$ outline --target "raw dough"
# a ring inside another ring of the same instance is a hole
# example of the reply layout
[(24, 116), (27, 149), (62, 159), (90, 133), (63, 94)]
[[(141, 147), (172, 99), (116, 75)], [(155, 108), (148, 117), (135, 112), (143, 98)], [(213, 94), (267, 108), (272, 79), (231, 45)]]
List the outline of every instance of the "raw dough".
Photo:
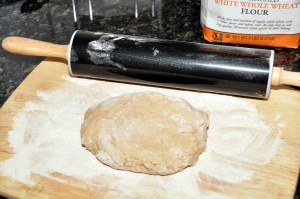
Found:
[(185, 101), (181, 99), (170, 98), (161, 94), (149, 92), (140, 92), (121, 96), (110, 99), (90, 108), (85, 115), (85, 118), (81, 128), (81, 138), (82, 144), (90, 151), (104, 164), (116, 169), (153, 174), (166, 175), (173, 174), (193, 165), (197, 162), (199, 155), (205, 150), (206, 138), (206, 134), (209, 122), (207, 113), (198, 110), (190, 105)]

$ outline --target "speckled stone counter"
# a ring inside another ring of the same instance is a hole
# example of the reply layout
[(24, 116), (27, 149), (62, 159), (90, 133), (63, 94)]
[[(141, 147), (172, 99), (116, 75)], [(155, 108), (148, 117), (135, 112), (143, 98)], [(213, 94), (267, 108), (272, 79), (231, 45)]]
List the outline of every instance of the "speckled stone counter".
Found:
[[(134, 12), (134, 5), (132, 0), (96, 1), (92, 1), (93, 5), (93, 21), (90, 20), (89, 11), (87, 3), (89, 1), (78, 0), (76, 5), (77, 15), (77, 21), (75, 24), (72, 8), (72, 1), (60, 0), (2, 0), (0, 3), (0, 40), (10, 35), (26, 37), (61, 44), (68, 44), (73, 31), (77, 29), (143, 36), (166, 39), (186, 41), (205, 42), (202, 36), (200, 22), (200, 0), (156, 0), (155, 16), (153, 17), (151, 13), (151, 6), (148, 0), (139, 0), (139, 17), (135, 19)], [(11, 94), (25, 78), (43, 59), (39, 57), (30, 57), (11, 54), (6, 52), (0, 47), (0, 108)], [(287, 70), (300, 71), (300, 48), (296, 49), (283, 49), (277, 48), (275, 56), (275, 66), (282, 66)], [(295, 198), (300, 197), (296, 194)]]

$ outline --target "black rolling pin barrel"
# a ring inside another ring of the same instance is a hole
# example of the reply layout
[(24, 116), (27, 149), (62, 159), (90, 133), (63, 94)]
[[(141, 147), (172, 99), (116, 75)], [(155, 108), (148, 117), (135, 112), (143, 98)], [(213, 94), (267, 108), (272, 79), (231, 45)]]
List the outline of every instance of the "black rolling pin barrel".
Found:
[(274, 53), (272, 50), (268, 50), (245, 48), (232, 47), (228, 46), (213, 45), (143, 38), (105, 33), (97, 33), (78, 31), (72, 36), (70, 48), (69, 62), (70, 72), (73, 76), (78, 76), (123, 82), (134, 83), (192, 90), (214, 92), (228, 94), (262, 98), (267, 97), (270, 87)]

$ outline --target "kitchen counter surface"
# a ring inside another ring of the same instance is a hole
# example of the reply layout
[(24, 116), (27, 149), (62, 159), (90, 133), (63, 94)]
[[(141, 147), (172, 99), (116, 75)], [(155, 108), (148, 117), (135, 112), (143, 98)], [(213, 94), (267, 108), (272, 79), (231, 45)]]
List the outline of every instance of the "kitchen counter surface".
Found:
[[(89, 16), (88, 1), (77, 1), (77, 21), (75, 24), (72, 6), (72, 1), (48, 0), (2, 0), (0, 3), (0, 40), (8, 36), (21, 36), (61, 44), (68, 44), (73, 31), (77, 29), (134, 35), (184, 41), (188, 41), (205, 42), (202, 36), (200, 24), (200, 0), (195, 1), (191, 0), (157, 0), (156, 5), (155, 16), (151, 16), (151, 7), (148, 1), (139, 1), (139, 17), (135, 19), (133, 1), (129, 0), (118, 0), (108, 3), (104, 3), (101, 1), (92, 1), (93, 5), (93, 20), (91, 21)], [(44, 58), (38, 57), (30, 57), (11, 54), (6, 52), (0, 47), (0, 108), (11, 94), (25, 78)], [(275, 66), (282, 66), (287, 70), (300, 71), (300, 48), (296, 49), (287, 49), (275, 48)], [(299, 193), (294, 196), (299, 199)]]

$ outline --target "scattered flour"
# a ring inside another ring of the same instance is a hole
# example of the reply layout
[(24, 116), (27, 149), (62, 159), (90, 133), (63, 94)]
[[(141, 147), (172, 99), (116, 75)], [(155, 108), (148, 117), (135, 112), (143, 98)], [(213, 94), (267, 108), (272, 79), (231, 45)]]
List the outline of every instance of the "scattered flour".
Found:
[(153, 51), (153, 56), (156, 56), (160, 54), (160, 51), (158, 49), (154, 48)]
[(103, 38), (101, 37), (100, 39), (93, 41), (89, 42), (86, 51), (89, 55), (89, 59), (95, 64), (107, 64), (115, 66), (123, 70), (126, 70), (126, 68), (121, 64), (115, 62), (111, 60), (111, 55), (112, 51), (116, 48), (116, 46), (113, 39), (110, 39), (105, 37)]
[[(30, 185), (35, 185), (35, 181), (30, 177), (31, 173), (37, 174), (61, 181), (63, 179), (56, 177), (52, 173), (59, 173), (79, 179), (92, 186), (104, 187), (113, 194), (117, 191), (124, 195), (121, 197), (155, 198), (157, 193), (156, 189), (164, 192), (166, 198), (221, 198), (220, 194), (201, 190), (201, 183), (211, 183), (209, 179), (216, 179), (225, 183), (238, 183), (251, 179), (255, 166), (268, 163), (274, 155), (280, 142), (280, 133), (276, 136), (271, 136), (271, 127), (265, 125), (255, 106), (246, 100), (228, 96), (192, 92), (124, 84), (67, 77), (63, 77), (63, 86), (58, 89), (46, 93), (41, 91), (37, 92), (39, 100), (34, 102), (28, 102), (22, 110), (15, 116), (13, 128), (9, 133), (9, 142), (15, 153), (13, 157), (0, 164), (0, 172), (17, 180)], [(155, 176), (124, 171), (115, 170), (100, 163), (94, 155), (81, 146), (80, 135), (80, 128), (86, 111), (89, 107), (109, 98), (133, 92), (141, 92), (150, 91), (159, 92), (169, 96), (179, 97), (184, 99), (194, 106), (208, 112), (210, 119), (210, 126), (208, 132), (207, 149), (199, 158), (198, 162), (193, 166), (173, 175), (167, 176)], [(103, 183), (96, 181), (97, 177), (107, 177), (112, 180)], [(252, 167), (244, 167), (249, 162)], [(277, 121), (281, 118), (276, 116)]]

